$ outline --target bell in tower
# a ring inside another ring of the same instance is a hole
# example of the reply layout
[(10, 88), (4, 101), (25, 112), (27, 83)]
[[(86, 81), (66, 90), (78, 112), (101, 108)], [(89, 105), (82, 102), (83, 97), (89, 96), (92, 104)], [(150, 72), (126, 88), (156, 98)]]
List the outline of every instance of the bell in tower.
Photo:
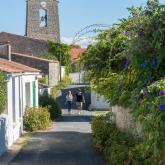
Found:
[(59, 24), (58, 5), (58, 1), (56, 0), (27, 0), (26, 23), (26, 30), (25, 35), (28, 37), (37, 39), (42, 40), (57, 42), (60, 42), (60, 33)]

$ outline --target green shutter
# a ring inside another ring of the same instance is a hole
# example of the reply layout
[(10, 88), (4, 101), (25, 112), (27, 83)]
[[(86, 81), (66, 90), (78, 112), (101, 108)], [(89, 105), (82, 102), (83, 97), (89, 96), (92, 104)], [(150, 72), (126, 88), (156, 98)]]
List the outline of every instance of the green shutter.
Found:
[(36, 88), (35, 82), (34, 80), (32, 85), (33, 95), (33, 107), (36, 107), (36, 92), (35, 88)]

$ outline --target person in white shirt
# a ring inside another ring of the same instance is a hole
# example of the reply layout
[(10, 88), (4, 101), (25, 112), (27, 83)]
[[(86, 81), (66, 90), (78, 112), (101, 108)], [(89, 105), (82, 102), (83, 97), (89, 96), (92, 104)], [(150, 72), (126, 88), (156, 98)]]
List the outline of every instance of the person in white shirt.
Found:
[(72, 107), (73, 96), (70, 90), (67, 92), (66, 99), (65, 105), (66, 103), (67, 105), (68, 112), (70, 115)]

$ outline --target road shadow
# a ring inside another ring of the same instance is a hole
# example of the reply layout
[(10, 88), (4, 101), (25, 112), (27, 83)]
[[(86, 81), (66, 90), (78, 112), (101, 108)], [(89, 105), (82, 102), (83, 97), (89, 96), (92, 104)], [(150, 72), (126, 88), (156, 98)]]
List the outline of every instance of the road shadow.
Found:
[(57, 118), (59, 119), (55, 121), (57, 122), (90, 122), (92, 120), (93, 116), (91, 115), (92, 116), (87, 115), (83, 115), (79, 114), (81, 115), (63, 115), (59, 118)]
[(15, 159), (8, 164), (10, 165), (105, 165), (105, 163), (104, 158), (102, 154), (95, 150), (92, 144), (91, 134), (89, 133), (71, 132), (36, 132), (38, 133), (34, 133), (28, 145), (20, 151), (20, 153), (14, 158)]

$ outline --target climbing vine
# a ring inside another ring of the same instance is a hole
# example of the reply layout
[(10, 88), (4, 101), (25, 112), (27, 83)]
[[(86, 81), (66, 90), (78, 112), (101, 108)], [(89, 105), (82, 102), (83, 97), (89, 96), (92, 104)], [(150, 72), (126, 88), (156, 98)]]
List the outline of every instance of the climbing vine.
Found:
[(51, 60), (57, 60), (62, 64), (60, 65), (65, 66), (65, 69), (67, 75), (70, 72), (71, 68), (71, 58), (70, 51), (71, 47), (70, 46), (66, 44), (60, 43), (49, 42), (48, 44), (49, 48), (49, 51), (42, 56), (43, 58)]
[(81, 60), (88, 75), (88, 77), (91, 81), (93, 89), (104, 96), (111, 105), (119, 105), (132, 110), (132, 113), (136, 122), (141, 122), (143, 132), (144, 133), (143, 142), (132, 151), (132, 154), (143, 153), (143, 155), (134, 155), (135, 157), (139, 156), (141, 159), (147, 157), (144, 163), (149, 164), (156, 164), (165, 157), (165, 141), (164, 137), (165, 131), (165, 113), (163, 112), (165, 109), (165, 74), (164, 70), (165, 66), (165, 5), (160, 4), (157, 0), (148, 0), (145, 7), (133, 7), (128, 9), (130, 13), (129, 17), (121, 19), (120, 23), (114, 25), (108, 30), (97, 36), (97, 43), (93, 46), (89, 46), (85, 54)]

